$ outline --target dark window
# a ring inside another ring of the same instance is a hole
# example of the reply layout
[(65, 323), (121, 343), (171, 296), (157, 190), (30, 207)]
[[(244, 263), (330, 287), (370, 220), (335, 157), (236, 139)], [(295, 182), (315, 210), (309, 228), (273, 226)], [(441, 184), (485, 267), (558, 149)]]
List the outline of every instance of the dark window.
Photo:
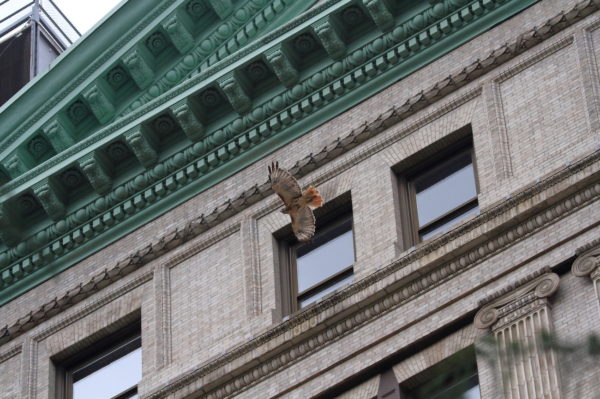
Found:
[(317, 230), (312, 242), (300, 243), (295, 240), (291, 234), (279, 240), (282, 302), (283, 313), (288, 314), (307, 306), (340, 287), (352, 281), (353, 277), (353, 265), (355, 260), (351, 210), (349, 204), (342, 209), (338, 209), (321, 216), (317, 215)]
[(142, 376), (141, 345), (141, 339), (139, 329), (134, 330), (128, 329), (111, 336), (71, 357), (58, 368), (57, 398), (74, 399), (129, 399), (138, 398), (137, 385)]
[(437, 364), (404, 382), (401, 385), (402, 393), (401, 398), (412, 399), (480, 399), (480, 393), (475, 355), (473, 347), (469, 347), (458, 352)]
[(401, 213), (403, 221), (406, 246), (413, 245), (420, 241), (425, 240), (438, 233), (446, 231), (454, 225), (469, 216), (479, 212), (477, 193), (478, 193), (472, 147), (464, 145), (444, 153), (442, 157), (438, 157), (432, 162), (422, 163), (401, 176), (399, 185), (401, 202)]

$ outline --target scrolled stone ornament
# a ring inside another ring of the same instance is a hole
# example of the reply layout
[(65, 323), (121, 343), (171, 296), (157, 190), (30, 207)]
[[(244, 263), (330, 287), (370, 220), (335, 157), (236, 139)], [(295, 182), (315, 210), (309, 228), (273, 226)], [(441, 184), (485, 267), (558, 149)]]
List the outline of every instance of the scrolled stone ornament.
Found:
[(552, 273), (544, 275), (542, 279), (538, 282), (535, 288), (535, 294), (540, 298), (548, 297), (554, 294), (558, 288), (560, 280), (559, 275)]
[(20, 197), (18, 203), (20, 212), (25, 213), (23, 214), (31, 213), (38, 206), (37, 202), (33, 196), (29, 194), (25, 194)]
[(498, 310), (492, 307), (486, 308), (485, 307), (479, 310), (475, 316), (474, 323), (477, 328), (482, 329), (486, 329), (490, 327), (497, 321), (498, 317)]
[(574, 262), (572, 268), (572, 272), (574, 276), (581, 277), (588, 276), (592, 274), (595, 270), (600, 268), (600, 247), (590, 252), (584, 253), (577, 258)]

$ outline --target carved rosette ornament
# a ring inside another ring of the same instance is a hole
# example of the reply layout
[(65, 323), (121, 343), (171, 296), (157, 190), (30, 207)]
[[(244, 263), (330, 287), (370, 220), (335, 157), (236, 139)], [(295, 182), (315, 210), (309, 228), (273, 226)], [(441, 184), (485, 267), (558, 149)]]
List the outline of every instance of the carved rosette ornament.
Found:
[[(561, 278), (547, 268), (487, 298), (483, 303), (474, 320), (475, 326), (481, 329), (491, 329), (499, 354), (499, 363), (502, 376), (501, 380), (504, 390), (504, 397), (514, 399), (534, 397), (561, 398), (558, 365), (554, 352), (543, 347), (541, 340), (541, 334), (552, 330), (549, 299), (557, 290)], [(513, 350), (518, 346), (522, 351), (517, 353)]]

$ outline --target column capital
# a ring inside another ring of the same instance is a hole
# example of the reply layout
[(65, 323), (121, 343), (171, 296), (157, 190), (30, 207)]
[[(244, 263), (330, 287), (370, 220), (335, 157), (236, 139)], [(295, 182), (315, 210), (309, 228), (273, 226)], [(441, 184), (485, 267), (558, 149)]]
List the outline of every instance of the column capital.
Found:
[(573, 263), (571, 271), (573, 275), (580, 277), (588, 276), (593, 280), (600, 279), (600, 239), (597, 239), (582, 247), (577, 250), (577, 257)]
[(490, 328), (497, 329), (529, 313), (548, 303), (547, 298), (551, 296), (557, 291), (560, 279), (557, 274), (550, 272), (550, 268), (545, 268), (540, 271), (533, 274), (499, 291), (480, 302), (481, 308), (475, 316), (474, 323), (477, 328), (484, 329)]

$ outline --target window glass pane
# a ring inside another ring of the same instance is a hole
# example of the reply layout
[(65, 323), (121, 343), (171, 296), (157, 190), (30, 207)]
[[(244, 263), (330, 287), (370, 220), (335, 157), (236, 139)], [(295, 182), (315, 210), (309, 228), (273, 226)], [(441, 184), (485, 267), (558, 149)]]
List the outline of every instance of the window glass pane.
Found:
[(135, 385), (141, 380), (141, 347), (135, 350), (103, 367), (91, 374), (77, 381), (73, 385), (73, 399), (109, 399)]
[(353, 264), (354, 262), (354, 254), (352, 229), (327, 242), (317, 248), (306, 254), (297, 258), (297, 268), (298, 290), (299, 293), (311, 287)]
[(440, 232), (446, 231), (450, 229), (454, 225), (471, 215), (479, 214), (479, 206), (475, 205), (473, 208), (469, 209), (453, 218), (446, 221), (438, 225), (436, 224), (432, 229), (425, 232), (421, 233), (421, 239), (425, 240)]
[(339, 281), (319, 291), (308, 297), (302, 298), (299, 302), (299, 307), (302, 308), (309, 305), (314, 302), (331, 292), (344, 285), (349, 283), (354, 279), (352, 274)]
[(419, 226), (422, 226), (443, 215), (449, 211), (477, 196), (473, 167), (472, 162), (457, 171), (426, 187), (420, 189), (416, 181), (417, 191), (416, 198)]
[(462, 397), (464, 398), (462, 399), (480, 399), (480, 392), (479, 385), (476, 385), (464, 393)]
[(447, 389), (442, 390), (427, 399), (480, 399), (480, 392), (479, 385), (476, 378), (474, 382), (473, 380), (467, 381), (462, 381)]

